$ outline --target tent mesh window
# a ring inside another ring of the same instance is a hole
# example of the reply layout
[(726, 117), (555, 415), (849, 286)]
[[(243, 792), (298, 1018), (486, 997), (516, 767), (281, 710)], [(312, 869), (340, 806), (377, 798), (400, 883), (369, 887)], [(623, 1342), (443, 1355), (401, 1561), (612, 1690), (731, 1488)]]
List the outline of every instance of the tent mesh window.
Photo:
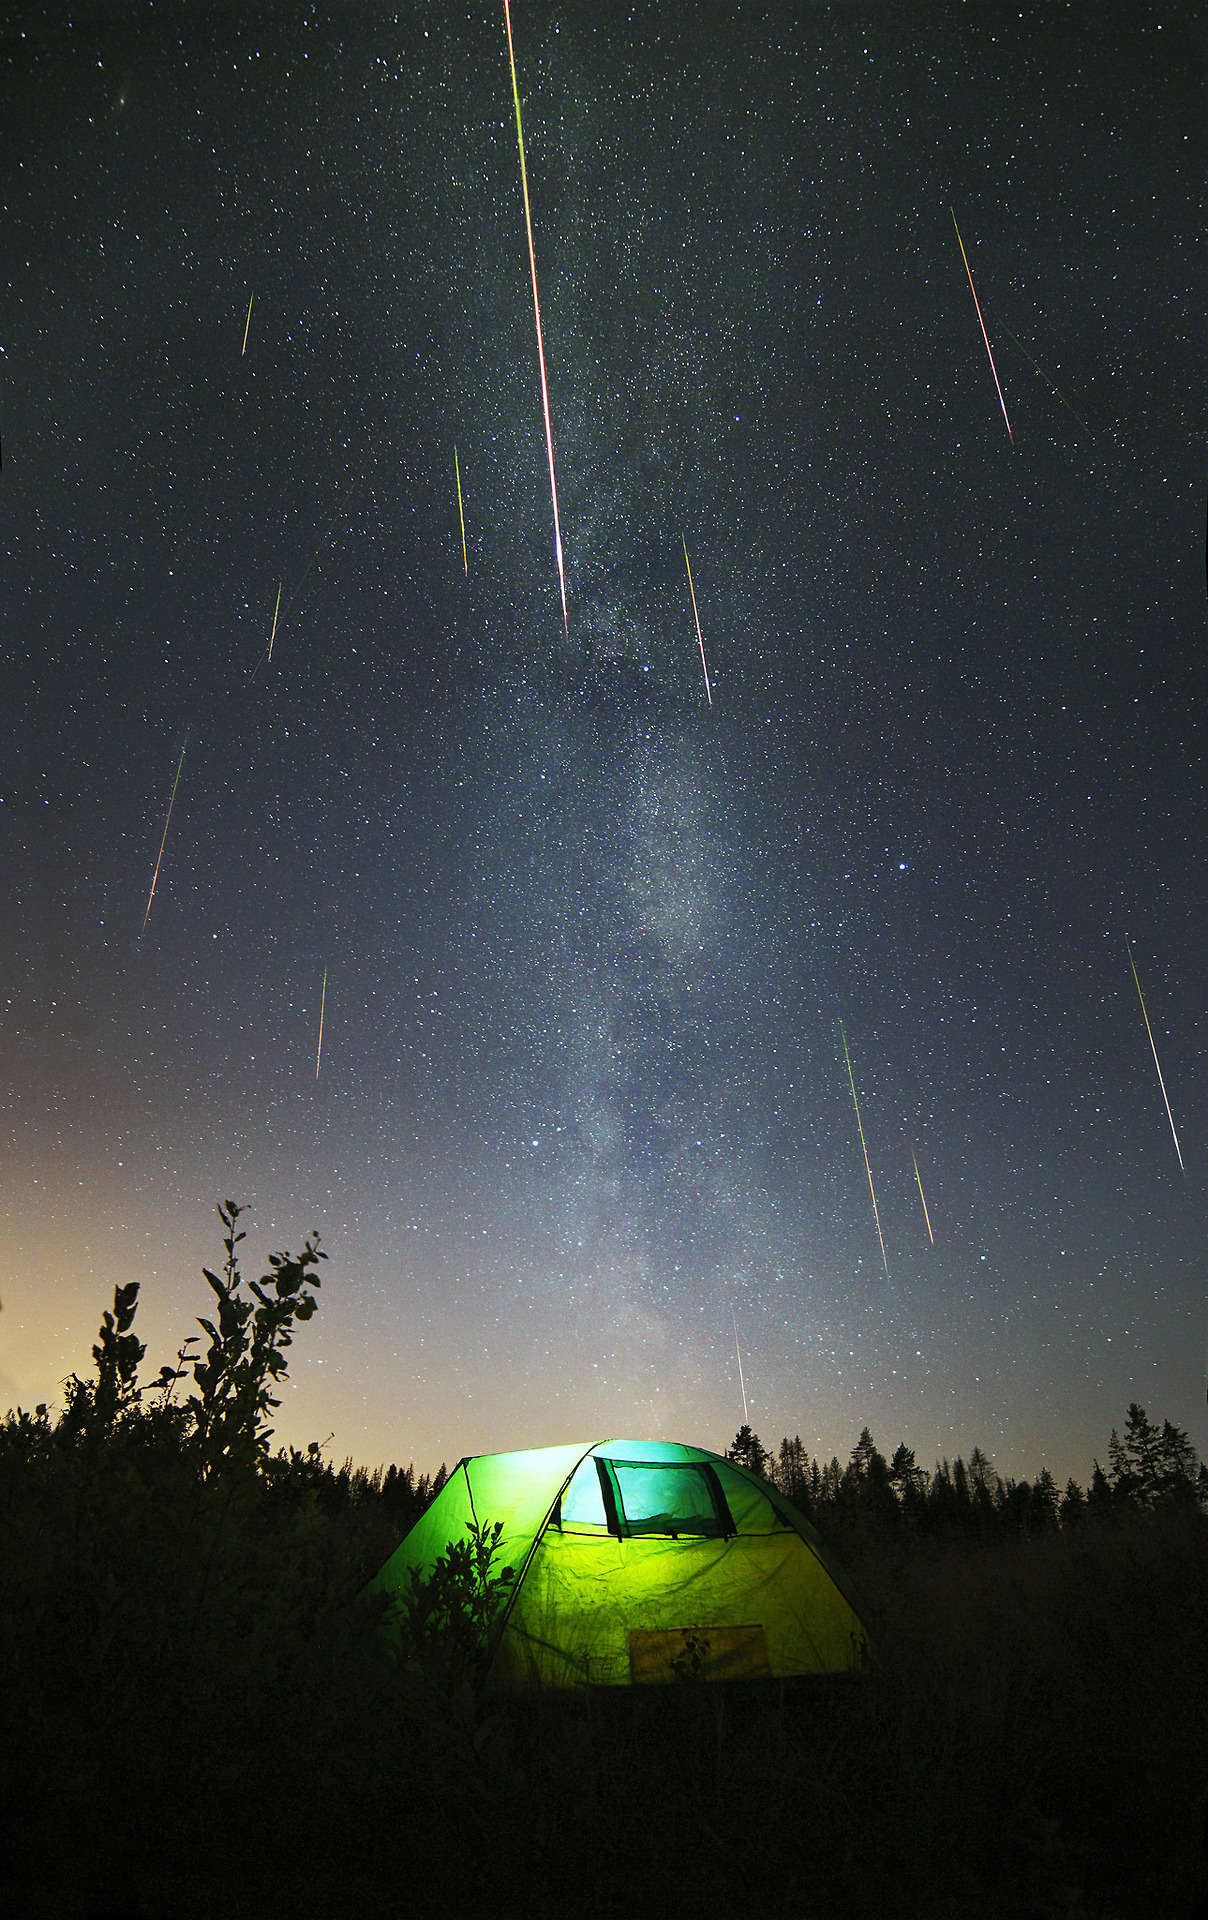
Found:
[(562, 1495), (554, 1514), (553, 1523), (560, 1531), (585, 1534), (604, 1535), (617, 1530), (609, 1525), (609, 1515), (606, 1511), (597, 1460), (591, 1457), (582, 1461)]
[(597, 1460), (603, 1499), (611, 1530), (623, 1537), (657, 1535), (677, 1538), (682, 1535), (729, 1537), (736, 1530), (716, 1474), (707, 1463), (650, 1464)]

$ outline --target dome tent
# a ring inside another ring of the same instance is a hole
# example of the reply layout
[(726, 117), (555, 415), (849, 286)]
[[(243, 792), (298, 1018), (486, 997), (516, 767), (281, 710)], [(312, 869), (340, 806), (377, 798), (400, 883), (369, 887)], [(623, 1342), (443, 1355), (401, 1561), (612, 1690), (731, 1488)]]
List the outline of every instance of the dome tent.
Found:
[(413, 1569), (426, 1576), (451, 1543), (465, 1539), (467, 1525), (504, 1525), (497, 1565), (513, 1567), (514, 1579), (495, 1628), (488, 1675), (497, 1687), (617, 1685), (677, 1680), (776, 1677), (847, 1672), (867, 1664), (868, 1632), (841, 1586), (842, 1576), (809, 1523), (760, 1477), (708, 1450), (670, 1443), (614, 1440), (462, 1458), (437, 1497), (371, 1583), (371, 1590), (404, 1593)]

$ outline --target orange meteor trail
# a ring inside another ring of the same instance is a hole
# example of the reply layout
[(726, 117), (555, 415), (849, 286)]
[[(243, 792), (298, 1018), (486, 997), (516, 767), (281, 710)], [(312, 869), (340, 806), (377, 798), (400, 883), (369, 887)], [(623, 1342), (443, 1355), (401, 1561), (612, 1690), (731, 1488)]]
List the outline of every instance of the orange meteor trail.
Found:
[(245, 326), (245, 332), (241, 349), (241, 358), (245, 353), (248, 334), (250, 327), (250, 318), (254, 296), (254, 292), (250, 297)]
[(912, 1150), (912, 1159), (925, 1217), (931, 1244), (934, 1245), (934, 1235), (931, 1228), (928, 1211), (917, 1164), (917, 1159)]
[(271, 663), (271, 658), (278, 619), (283, 583), (280, 583), (275, 607), (267, 661)]
[(879, 1219), (879, 1215), (862, 1125), (844, 1027), (840, 1021), (840, 1029), (844, 1053), (857, 1120), (858, 1128), (868, 1176), (875, 1220), (883, 1258), (883, 1262), (887, 1279), (888, 1275), (887, 1259)]
[(711, 689), (700, 623), (696, 605), (686, 541), (683, 536), (684, 550), (691, 596), (702, 662), (709, 705), (712, 706)]
[(463, 551), (463, 562), (465, 574), (468, 578), (468, 561), (464, 520), (464, 516), (457, 449), (455, 445), (455, 471)]
[(317, 1080), (319, 1074), (321, 1056), (325, 1007), (325, 1002), (327, 971), (325, 966), (323, 976), (321, 1006), (315, 1076)]
[(178, 764), (171, 793), (170, 800), (148, 900), (142, 925), (144, 930), (150, 913), (155, 891), (176, 792), (187, 748), (187, 737)]
[(507, 37), (516, 116), (520, 165), (532, 283), (547, 451), (550, 477), (556, 553), (565, 633), (569, 634), (563, 560), (554, 465), (554, 453), (536, 269), (519, 95), (514, 57), (509, 0), (504, 0)]
[(954, 212), (953, 214), (954, 225), (965, 265), (977, 313), (993, 374), (1010, 440), (1013, 446), (1013, 436), (989, 341), (965, 251)]
[(1144, 1019), (1152, 1050), (1161, 1089), (1181, 1170), (1185, 1171), (1177, 1136), (1152, 1033), (1145, 1006), (1144, 1000), (1130, 946), (1126, 938), (1126, 948), (1141, 1004)]

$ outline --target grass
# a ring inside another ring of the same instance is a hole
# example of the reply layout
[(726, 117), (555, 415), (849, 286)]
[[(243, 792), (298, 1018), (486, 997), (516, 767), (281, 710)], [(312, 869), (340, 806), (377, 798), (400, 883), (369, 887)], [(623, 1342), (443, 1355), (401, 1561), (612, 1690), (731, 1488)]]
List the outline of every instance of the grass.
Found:
[[(404, 1656), (361, 1589), (436, 1489), (411, 1474), (332, 1473), (318, 1450), (270, 1458), (267, 1423), (293, 1327), (314, 1313), (316, 1244), (248, 1286), (237, 1270), (238, 1208), (226, 1203), (223, 1277), (206, 1274), (219, 1308), (204, 1360), (181, 1354), (150, 1392), (137, 1386), (136, 1286), (118, 1289), (95, 1346), (96, 1382), (70, 1381), (64, 1416), (13, 1414), (0, 1423), (0, 1786), (9, 1908), (64, 1920), (148, 1920), (489, 1915), (492, 1920), (598, 1920), (645, 1915), (776, 1920), (1207, 1920), (1208, 1521), (1204, 1479), (1185, 1436), (1131, 1408), (1124, 1443), (1112, 1434), (1112, 1475), (1059, 1526), (1052, 1491), (999, 1486), (999, 1503), (951, 1527), (930, 1497), (909, 1525), (867, 1434), (826, 1511), (877, 1647), (869, 1673), (811, 1683), (702, 1684), (498, 1698), (479, 1679), (456, 1603), (422, 1655)], [(947, 1469), (931, 1483), (953, 1507)]]
[[(1019, 1920), (1032, 1915), (1104, 1920), (1189, 1913), (1204, 1890), (1203, 1820), (1208, 1774), (1201, 1738), (1208, 1687), (1208, 1522), (1190, 1507), (985, 1545), (881, 1533), (848, 1541), (847, 1560), (864, 1596), (879, 1650), (874, 1672), (847, 1682), (683, 1687), (497, 1702), (468, 1684), (400, 1663), (360, 1608), (324, 1601), (348, 1581), (348, 1528), (335, 1559), (313, 1513), (246, 1560), (242, 1590), (237, 1530), (203, 1629), (173, 1642), (169, 1608), (143, 1600), (161, 1627), (158, 1666), (136, 1636), (94, 1639), (65, 1699), (44, 1669), (35, 1711), (5, 1730), (5, 1799), (25, 1842), (14, 1857), (29, 1908), (52, 1915), (353, 1914), (662, 1915), (902, 1916), (902, 1920)], [(69, 1608), (52, 1632), (81, 1631)], [(35, 1658), (52, 1668), (54, 1649), (43, 1637)]]

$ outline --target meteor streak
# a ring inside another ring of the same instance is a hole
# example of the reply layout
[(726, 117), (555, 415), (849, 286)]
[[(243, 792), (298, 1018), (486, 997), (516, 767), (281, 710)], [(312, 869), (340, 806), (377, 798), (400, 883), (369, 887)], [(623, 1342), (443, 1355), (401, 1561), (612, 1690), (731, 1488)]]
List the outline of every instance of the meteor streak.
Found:
[(1013, 434), (1010, 424), (989, 341), (965, 251), (954, 212), (953, 213), (954, 225), (965, 265), (977, 313), (993, 374), (1010, 440), (1013, 446)]
[(931, 1244), (934, 1245), (934, 1235), (931, 1228), (928, 1211), (917, 1164), (917, 1159), (912, 1151), (912, 1159), (917, 1182)]
[(466, 548), (466, 540), (458, 458), (457, 449), (455, 445), (455, 471), (463, 551), (463, 563), (466, 576), (468, 577), (468, 558)]
[(742, 1395), (744, 1415), (744, 1424), (749, 1424), (749, 1412), (744, 1380), (740, 1349), (734, 1313), (732, 1307), (731, 1312), (734, 1335)]
[(509, 0), (504, 0), (508, 48), (515, 107), (521, 176), (532, 283), (546, 441), (550, 478), (556, 555), (565, 632), (568, 636), (568, 622), (563, 559), (554, 465), (554, 453), (537, 279), (520, 105), (513, 46)]
[(249, 304), (247, 312), (247, 317), (245, 325), (245, 332), (241, 349), (241, 357), (245, 354), (248, 334), (250, 327), (250, 318), (254, 296), (254, 291), (249, 300)]
[(685, 535), (683, 537), (684, 551), (693, 608), (709, 705), (712, 706), (711, 689), (699, 617), (696, 604)]
[(1153, 1056), (1179, 1162), (1181, 1171), (1185, 1171), (1178, 1139), (1150, 1025), (1145, 1006), (1144, 1000), (1130, 946), (1126, 938), (1126, 949), (1135, 980)]
[(879, 1220), (879, 1216), (862, 1124), (843, 1022), (839, 1022), (845, 1060), (856, 1113), (858, 1127), (869, 1183), (875, 1220), (887, 1279), (888, 1275), (887, 1259)]
[(1004, 323), (1004, 330), (1028, 360), (1032, 366), (1083, 430), (1089, 434), (1091, 430), (1072, 407), (1060, 390), (1035, 359), (1025, 345)]
[(327, 971), (325, 966), (323, 975), (321, 1005), (315, 1075), (316, 1081), (319, 1076), (321, 1057), (325, 1008), (325, 1002)]
[(283, 582), (279, 586), (273, 619), (272, 629), (267, 657), (267, 661), (270, 663), (277, 626)]
[(162, 837), (142, 926), (144, 931), (148, 920), (155, 891), (176, 792), (187, 748), (187, 737), (186, 737), (174, 779)]

